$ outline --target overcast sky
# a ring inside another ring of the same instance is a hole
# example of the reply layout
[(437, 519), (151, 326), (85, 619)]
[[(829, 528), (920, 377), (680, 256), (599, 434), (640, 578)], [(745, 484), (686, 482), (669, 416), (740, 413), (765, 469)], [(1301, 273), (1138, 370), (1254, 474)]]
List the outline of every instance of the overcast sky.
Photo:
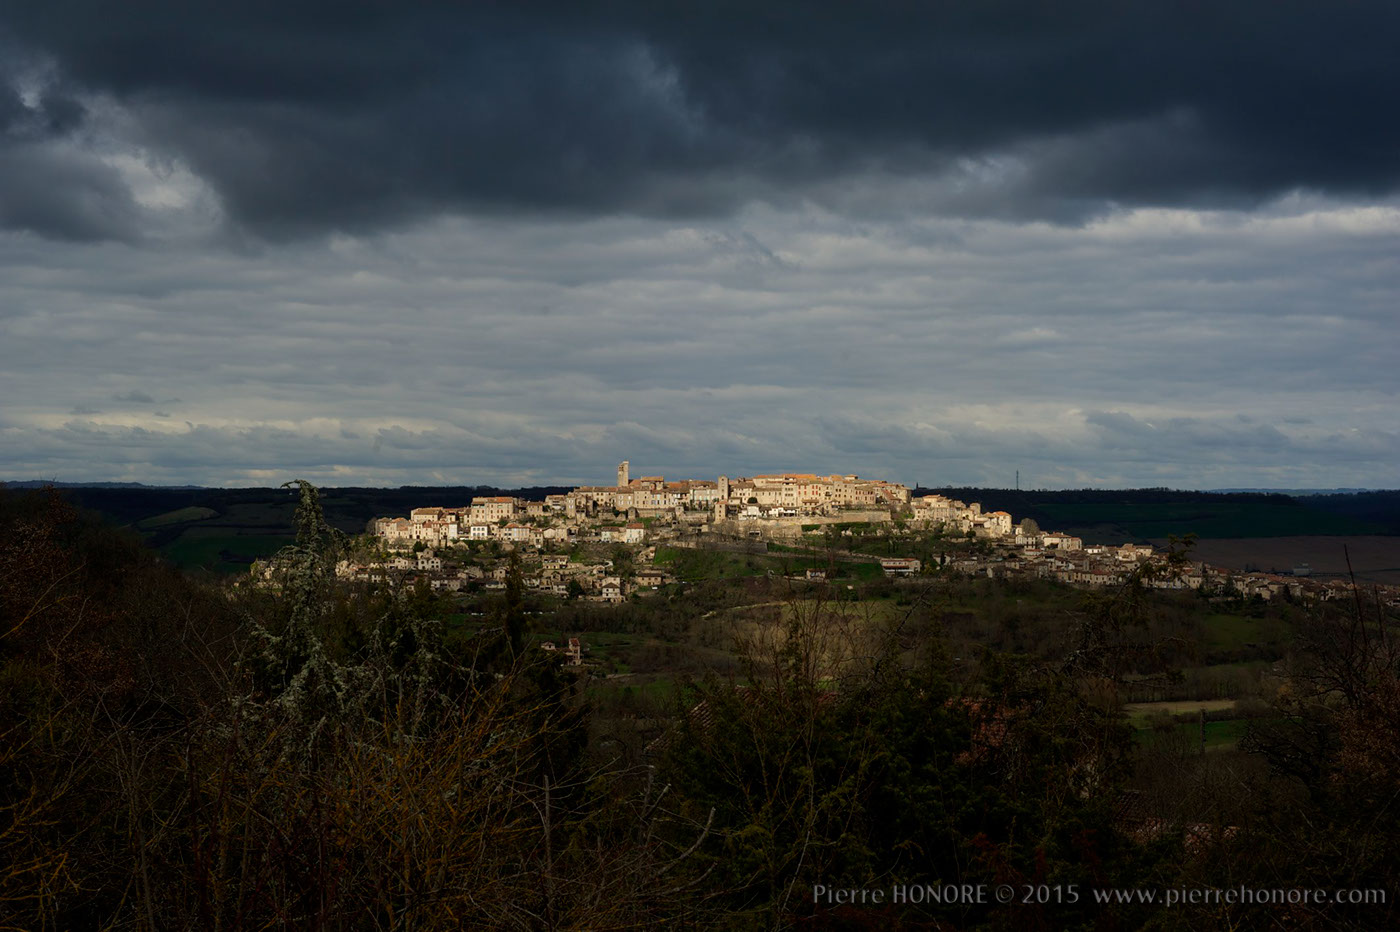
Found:
[(243, 485), (307, 478), (330, 485), (605, 483), (623, 457), (637, 474), (711, 477), (783, 470), (851, 472), (909, 482), (1033, 487), (1400, 486), (1400, 5), (1393, 3), (1012, 2), (863, 4), (699, 3), (528, 4), (384, 3), (0, 1), (0, 477)]

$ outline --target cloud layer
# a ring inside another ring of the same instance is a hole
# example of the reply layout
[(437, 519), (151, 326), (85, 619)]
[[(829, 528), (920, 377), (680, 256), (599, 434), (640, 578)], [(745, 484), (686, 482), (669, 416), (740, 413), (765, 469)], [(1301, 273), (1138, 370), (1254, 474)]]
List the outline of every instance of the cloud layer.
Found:
[(306, 476), (330, 483), (544, 483), (605, 480), (622, 457), (653, 473), (707, 475), (791, 468), (852, 471), (916, 482), (1037, 485), (1395, 486), (1400, 230), (1400, 7), (1383, 2), (1231, 4), (1028, 2), (896, 4), (578, 4), (130, 3), (0, 3), (0, 476), (243, 484)]
[(336, 483), (601, 481), (620, 458), (677, 476), (794, 468), (855, 471), (916, 482), (1008, 484), (1018, 468), (1026, 485), (1375, 485), (1387, 482), (1400, 451), (1395, 421), (1398, 206), (1364, 207), (1292, 201), (1259, 213), (1137, 210), (1078, 227), (987, 220), (853, 221), (832, 212), (753, 210), (720, 225), (619, 218), (590, 221), (445, 220), (407, 231), (241, 253), (172, 246), (158, 259), (137, 246), (93, 244), (54, 252), (12, 235), (0, 275), (3, 352), (0, 474), (229, 483), (268, 481), (294, 473)]
[[(231, 222), (260, 236), (287, 237), (334, 229), (360, 232), (451, 212), (625, 213), (666, 218), (723, 216), (757, 200), (779, 206), (805, 203), (882, 216), (893, 210), (1077, 221), (1115, 206), (1238, 206), (1257, 204), (1295, 189), (1369, 197), (1394, 190), (1400, 175), (1400, 99), (1400, 9), (1388, 2), (1231, 4), (1010, 0), (962, 4), (702, 4), (683, 11), (665, 3), (619, 2), (585, 12), (577, 4), (305, 3), (195, 4), (132, 0), (118, 17), (93, 0), (0, 6), (0, 34), (15, 51), (0, 117), (5, 149), (0, 224), (74, 238), (130, 237), (141, 226), (135, 198), (99, 155), (116, 149), (179, 165), (209, 186)], [(44, 147), (65, 140), (64, 157)]]

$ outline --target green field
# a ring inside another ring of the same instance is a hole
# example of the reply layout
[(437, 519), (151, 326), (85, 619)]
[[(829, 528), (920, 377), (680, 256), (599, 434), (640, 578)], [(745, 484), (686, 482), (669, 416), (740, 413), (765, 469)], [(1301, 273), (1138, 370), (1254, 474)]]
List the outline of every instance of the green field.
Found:
[(1162, 715), (1170, 716), (1195, 713), (1200, 711), (1217, 712), (1235, 709), (1236, 699), (1223, 699), (1221, 700), (1196, 700), (1130, 703), (1123, 706), (1130, 722), (1136, 728), (1146, 727), (1152, 718)]
[(253, 560), (270, 556), (294, 540), (291, 536), (268, 534), (245, 534), (231, 533), (224, 529), (196, 527), (188, 529), (174, 540), (161, 546), (159, 550), (169, 560), (184, 569), (200, 568), (220, 573), (245, 573)]
[[(636, 651), (652, 639), (645, 635), (621, 633), (594, 632), (580, 636), (585, 648), (587, 661), (591, 664), (603, 665), (612, 672), (622, 674), (631, 673), (631, 658)], [(553, 639), (561, 648), (567, 645), (568, 637), (561, 635)]]
[(761, 555), (729, 552), (663, 547), (657, 549), (654, 559), (655, 565), (669, 568), (680, 580), (692, 581), (735, 578), (766, 575), (774, 569), (769, 558)]
[(219, 509), (195, 505), (170, 510), (136, 521), (135, 528), (153, 548), (182, 569), (200, 569), (218, 573), (233, 574), (246, 572), (253, 561), (273, 554), (292, 541), (290, 522), (294, 505), (289, 499), (260, 502), (233, 502)]
[(150, 517), (137, 522), (136, 527), (141, 530), (147, 530), (176, 524), (194, 522), (218, 516), (218, 512), (213, 509), (197, 506), (189, 506)]
[[(830, 570), (831, 566), (825, 557), (785, 553), (769, 554), (754, 554), (669, 547), (659, 547), (655, 553), (654, 564), (667, 568), (680, 579), (688, 582), (773, 575), (777, 576), (802, 574), (808, 569)], [(837, 561), (834, 565), (836, 579), (852, 581), (872, 581), (883, 577), (883, 572), (878, 563)]]
[(1237, 615), (1214, 613), (1202, 619), (1202, 646), (1208, 653), (1231, 652), (1257, 648), (1281, 653), (1289, 638), (1289, 630), (1286, 622), (1278, 618), (1255, 618)]
[[(1235, 748), (1248, 729), (1248, 721), (1244, 719), (1231, 719), (1204, 723), (1206, 751), (1230, 750)], [(1135, 730), (1135, 739), (1142, 745), (1149, 745), (1169, 740), (1198, 746), (1202, 727), (1197, 723), (1175, 723), (1172, 728), (1164, 732), (1148, 727), (1140, 727)]]

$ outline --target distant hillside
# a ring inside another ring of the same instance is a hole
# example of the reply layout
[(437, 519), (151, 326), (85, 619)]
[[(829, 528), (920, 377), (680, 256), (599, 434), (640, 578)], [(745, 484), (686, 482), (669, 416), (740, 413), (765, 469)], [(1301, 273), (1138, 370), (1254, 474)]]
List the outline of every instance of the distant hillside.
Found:
[(1163, 489), (1113, 490), (1092, 489), (1047, 491), (961, 488), (919, 490), (982, 503), (984, 510), (1006, 510), (1017, 520), (1032, 518), (1043, 528), (1067, 531), (1095, 543), (1143, 541), (1193, 533), (1202, 538), (1236, 538), (1292, 536), (1400, 534), (1400, 492), (1380, 492), (1309, 496), (1302, 499), (1275, 493), (1236, 492), (1220, 493)]
[(1224, 488), (1203, 490), (1212, 493), (1248, 493), (1281, 494), (1295, 497), (1348, 494), (1382, 491), (1377, 489), (1340, 487), (1336, 488), (1254, 488), (1246, 487), (1244, 488)]
[[(1031, 517), (1044, 529), (1065, 530), (1092, 542), (1148, 541), (1193, 532), (1205, 539), (1313, 536), (1400, 535), (1400, 490), (1292, 497), (1283, 494), (1247, 492), (1216, 493), (1162, 489), (1030, 491), (965, 488), (917, 489), (916, 494), (935, 492), (1011, 513), (1016, 520)], [(243, 571), (253, 560), (276, 551), (291, 540), (295, 496), (290, 490), (261, 488), (223, 489), (147, 487), (129, 484), (57, 485), (64, 497), (120, 526), (127, 526), (178, 565), (224, 573)], [(532, 500), (569, 491), (565, 486), (512, 489), (476, 487), (325, 488), (321, 497), (329, 523), (349, 533), (360, 533), (374, 516), (405, 515), (415, 506), (468, 504), (473, 497), (506, 494)]]
[(13, 489), (33, 489), (51, 487), (63, 489), (70, 488), (133, 489), (178, 490), (190, 490), (204, 488), (199, 486), (155, 486), (134, 482), (68, 482), (52, 480), (36, 479), (32, 480), (16, 480), (0, 482), (0, 485)]
[(1308, 507), (1340, 516), (1348, 517), (1360, 521), (1374, 523), (1384, 528), (1383, 534), (1400, 534), (1400, 490), (1377, 490), (1365, 492), (1334, 494), (1321, 494), (1307, 497), (1306, 502)]
[[(220, 573), (244, 572), (255, 559), (272, 554), (291, 541), (296, 494), (290, 490), (262, 488), (222, 489), (144, 487), (117, 484), (85, 486), (55, 486), (65, 498), (117, 525), (129, 527), (173, 562), (186, 569), (203, 569)], [(570, 491), (562, 487), (533, 487), (509, 490), (481, 487), (323, 488), (321, 501), (329, 524), (349, 533), (361, 533), (373, 517), (407, 514), (413, 507), (468, 504), (474, 496), (511, 495), (530, 500), (542, 500), (546, 495)]]

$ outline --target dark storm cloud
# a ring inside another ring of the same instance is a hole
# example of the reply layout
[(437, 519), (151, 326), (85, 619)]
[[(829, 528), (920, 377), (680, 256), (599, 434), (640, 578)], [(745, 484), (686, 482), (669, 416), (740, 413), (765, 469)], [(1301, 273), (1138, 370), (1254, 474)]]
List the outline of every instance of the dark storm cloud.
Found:
[(40, 140), (69, 133), (80, 125), (85, 115), (85, 109), (79, 101), (63, 93), (50, 90), (35, 99), (33, 103), (26, 103), (14, 86), (0, 85), (0, 132), (7, 141), (15, 142)]
[[(1400, 175), (1400, 60), (1400, 8), (1391, 3), (988, 2), (870, 5), (610, 3), (585, 13), (572, 4), (509, 9), (477, 4), (194, 4), (140, 0), (114, 8), (88, 0), (6, 4), (0, 23), (28, 53), (50, 60), (60, 80), (114, 101), (132, 117), (131, 142), (185, 163), (219, 193), (232, 220), (266, 235), (365, 227), (443, 212), (529, 209), (666, 216), (720, 214), (748, 201), (813, 199), (877, 211), (913, 205), (952, 213), (1078, 219), (1111, 203), (1158, 205), (1251, 204), (1297, 187), (1361, 196), (1394, 189)], [(103, 224), (70, 205), (64, 221), (46, 222), (38, 207), (0, 221), (59, 235), (102, 235)], [(843, 182), (869, 178), (931, 180), (929, 190), (861, 201)], [(109, 236), (122, 229), (120, 202), (89, 183), (87, 201), (106, 205)], [(0, 122), (15, 108), (0, 102)]]
[(0, 149), (0, 228), (26, 229), (54, 239), (82, 241), (105, 239), (131, 240), (139, 236), (139, 213), (129, 190), (116, 171), (95, 158), (68, 150), (42, 146), (19, 146)]
[[(130, 191), (114, 169), (80, 147), (66, 144), (85, 121), (86, 107), (61, 88), (47, 87), (27, 101), (14, 85), (15, 76), (4, 73), (5, 62), (0, 59), (0, 228), (29, 229), (51, 238), (73, 240), (130, 239), (138, 234), (137, 210)], [(8, 50), (0, 42), (0, 57)]]

